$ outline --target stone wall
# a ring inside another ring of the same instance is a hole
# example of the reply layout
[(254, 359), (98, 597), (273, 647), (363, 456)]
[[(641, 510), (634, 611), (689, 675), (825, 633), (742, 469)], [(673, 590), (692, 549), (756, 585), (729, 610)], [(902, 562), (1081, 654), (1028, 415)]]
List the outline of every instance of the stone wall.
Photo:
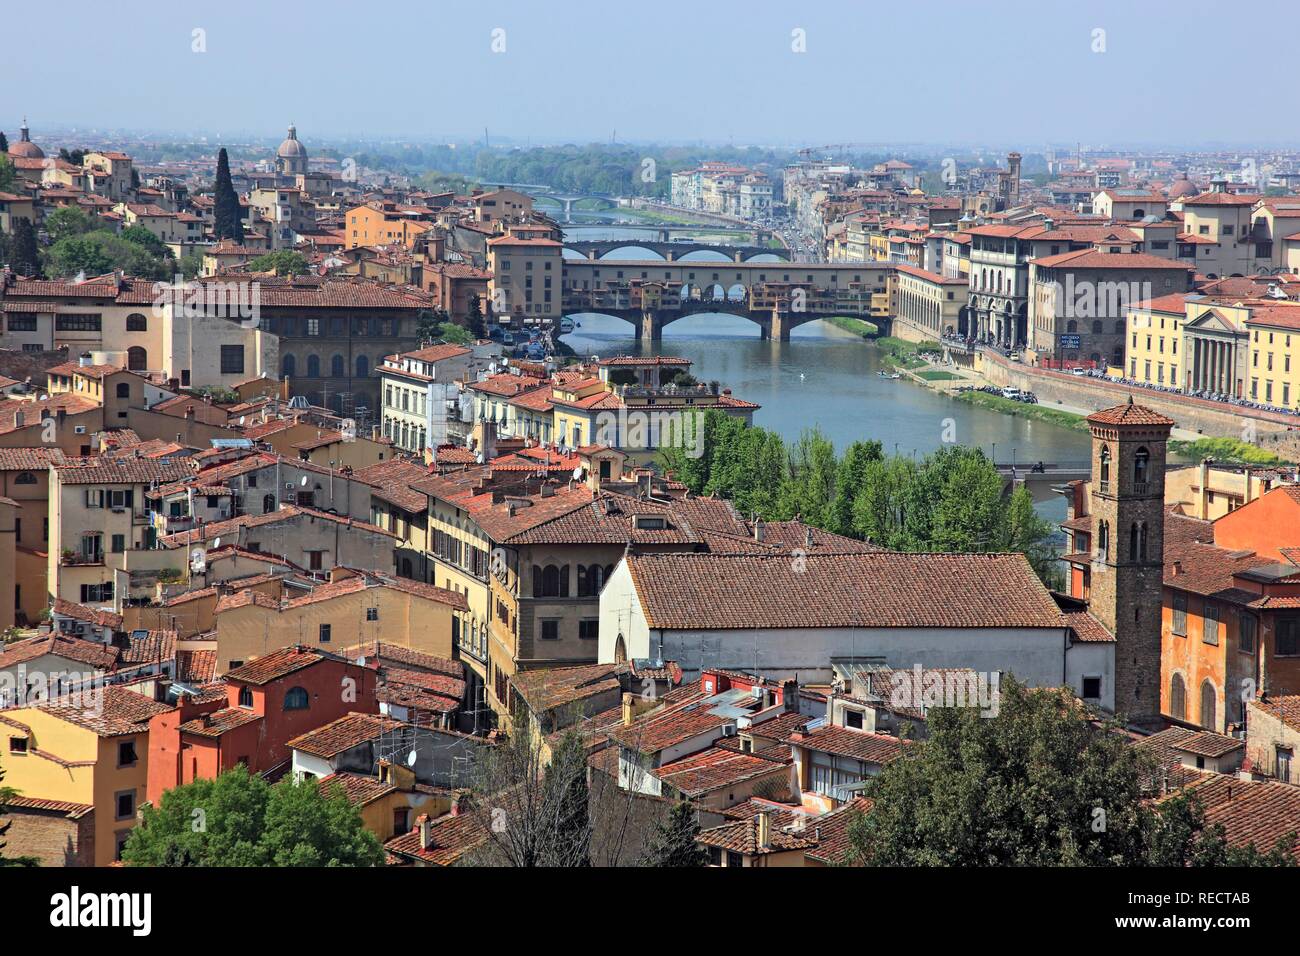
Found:
[(1193, 431), (1208, 437), (1223, 437), (1249, 441), (1290, 460), (1300, 459), (1300, 416), (1288, 423), (1285, 417), (1260, 413), (1248, 416), (1246, 409), (1226, 409), (1220, 404), (1154, 390), (1022, 365), (985, 351), (982, 372), (989, 383), (1001, 386), (1009, 385), (1033, 391), (1042, 406), (1051, 407), (1060, 404), (1094, 411), (1124, 403), (1131, 394), (1133, 401), (1175, 419), (1178, 428)]

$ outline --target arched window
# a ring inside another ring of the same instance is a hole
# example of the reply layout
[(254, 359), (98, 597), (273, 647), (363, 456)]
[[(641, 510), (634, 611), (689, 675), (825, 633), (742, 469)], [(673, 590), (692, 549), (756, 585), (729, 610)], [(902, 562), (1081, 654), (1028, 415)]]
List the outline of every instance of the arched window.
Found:
[(320, 360), (317, 355), (313, 354), (308, 356), (307, 361), (307, 369), (306, 376), (310, 378), (316, 378), (320, 377)]
[(129, 399), (130, 395), (130, 383), (126, 382), (119, 382), (116, 386), (116, 397), (121, 399), (125, 398)]
[(405, 557), (401, 559), (399, 567), (399, 575), (409, 579), (413, 577), (413, 567), (411, 559)]
[(1109, 540), (1109, 529), (1108, 522), (1103, 520), (1099, 522), (1098, 526), (1097, 543), (1097, 555), (1103, 559), (1108, 556)]
[(1200, 726), (1210, 730), (1215, 730), (1217, 726), (1216, 715), (1216, 690), (1211, 680), (1207, 679), (1203, 682), (1201, 689), (1200, 720)]
[(1133, 477), (1136, 493), (1145, 493), (1145, 486), (1149, 479), (1149, 473), (1150, 453), (1145, 446), (1137, 450), (1134, 457), (1134, 472)]
[(1138, 529), (1138, 556), (1139, 560), (1146, 561), (1148, 556), (1148, 528), (1146, 522), (1140, 522)]
[(1122, 345), (1117, 345), (1113, 351), (1111, 359), (1111, 364), (1117, 367), (1122, 367), (1124, 354)]
[(37, 484), (38, 480), (35, 474), (32, 472), (19, 472), (15, 479), (15, 484), (25, 485), (28, 484)]
[(281, 367), (282, 375), (293, 377), (296, 373), (296, 360), (294, 355), (290, 353), (282, 356), (281, 363)]
[(1092, 332), (1095, 334), (1101, 334), (1103, 331), (1103, 324), (1101, 320), (1094, 320), (1092, 323)]
[(1100, 455), (1099, 476), (1103, 492), (1107, 491), (1110, 478), (1110, 454), (1108, 446), (1103, 446)]
[(276, 501), (274, 495), (268, 494), (263, 497), (262, 507), (264, 515), (270, 513), (276, 510)]
[(132, 346), (127, 350), (128, 369), (138, 371), (146, 370), (148, 366), (147, 350), (139, 346)]
[(284, 711), (309, 709), (309, 696), (307, 691), (302, 687), (296, 686), (291, 688), (286, 692), (284, 700)]
[(535, 565), (533, 569), (533, 583), (534, 597), (569, 597), (569, 566), (546, 565), (543, 569)]
[(368, 357), (365, 354), (357, 356), (355, 360), (355, 377), (360, 378), (365, 378), (369, 376), (370, 365)]
[(126, 317), (126, 332), (143, 332), (147, 331), (147, 317), (141, 313), (132, 313)]
[(1066, 329), (1067, 333), (1076, 333), (1078, 330), (1078, 325), (1077, 321), (1073, 320), (1069, 320), (1067, 323), (1067, 327)]
[(1171, 716), (1180, 720), (1186, 719), (1186, 695), (1184, 682), (1181, 674), (1175, 673), (1171, 678), (1169, 707)]
[(345, 370), (346, 366), (344, 357), (340, 354), (335, 354), (331, 360), (331, 375), (334, 377), (344, 377), (346, 373)]
[(1134, 561), (1138, 560), (1139, 539), (1139, 526), (1137, 522), (1133, 522), (1130, 531), (1129, 560)]
[[(1114, 333), (1122, 335), (1125, 333), (1125, 321), (1121, 319), (1114, 322)], [(1121, 364), (1117, 362), (1116, 364)]]
[(627, 660), (627, 651), (624, 636), (620, 633), (617, 635), (614, 654), (615, 658), (615, 663), (625, 663)]

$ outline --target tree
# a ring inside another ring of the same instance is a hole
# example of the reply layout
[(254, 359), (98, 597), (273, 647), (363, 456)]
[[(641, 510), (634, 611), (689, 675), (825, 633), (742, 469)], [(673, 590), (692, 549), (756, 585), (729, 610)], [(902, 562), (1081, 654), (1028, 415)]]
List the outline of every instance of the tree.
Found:
[(474, 340), (467, 329), (450, 321), (446, 321), (436, 327), (436, 337), (446, 343), (460, 345), (470, 345)]
[(8, 141), (3, 131), (0, 131), (0, 153), (4, 153), (8, 151)]
[(43, 277), (35, 231), (30, 220), (23, 218), (15, 221), (9, 251), (9, 265), (16, 274), (31, 277)]
[(118, 269), (128, 275), (157, 280), (166, 280), (174, 277), (176, 263), (172, 252), (151, 233), (140, 227), (133, 227), (120, 234), (101, 229), (61, 239), (49, 249), (47, 259), (51, 273), (60, 276), (73, 276), (78, 274), (97, 275)]
[(696, 810), (688, 801), (677, 801), (664, 821), (659, 823), (650, 839), (643, 862), (645, 866), (662, 867), (703, 867), (707, 865), (707, 853), (695, 840), (700, 830)]
[(0, 192), (13, 192), (17, 189), (21, 188), (19, 176), (12, 161), (8, 156), (0, 155)]
[(121, 856), (127, 864), (141, 866), (377, 866), (383, 863), (383, 851), (378, 839), (364, 828), (359, 812), (339, 790), (324, 795), (315, 781), (285, 781), (274, 786), (251, 774), (241, 765), (212, 779), (199, 780), (166, 791), (157, 806), (144, 806), (142, 823), (131, 832)]
[[(39, 861), (29, 857), (5, 857), (4, 852), (6, 844), (3, 838), (12, 826), (12, 821), (0, 822), (0, 867), (17, 866), (37, 866)], [(3, 786), (5, 774), (4, 769), (0, 767), (0, 818), (4, 815), (8, 802), (18, 795), (15, 789)]]
[(481, 301), (477, 293), (470, 296), (466, 322), (466, 326), (475, 340), (479, 340), (486, 337)]
[(929, 738), (909, 746), (871, 782), (872, 809), (851, 824), (849, 862), (908, 866), (1227, 865), (1229, 860), (1267, 859), (1280, 866), (1286, 856), (1277, 850), (1264, 854), (1227, 850), (1220, 829), (1206, 829), (1198, 806), (1180, 796), (1152, 809), (1144, 786), (1154, 769), (1149, 757), (1132, 746), (1116, 725), (1097, 726), (1070, 691), (1057, 688), (1028, 689), (1010, 677), (1001, 681), (997, 713), (986, 717), (976, 708), (941, 707), (928, 711)]
[(214, 189), (214, 235), (217, 240), (228, 239), (241, 244), (244, 238), (241, 207), (232, 182), (226, 148), (221, 148), (218, 153), (217, 168)]
[(247, 266), (249, 272), (273, 272), (279, 276), (287, 276), (302, 275), (310, 272), (310, 264), (303, 254), (295, 250), (282, 249), (267, 253), (250, 260)]
[(64, 161), (79, 166), (83, 165), (85, 156), (85, 149), (77, 148), (71, 151), (67, 150), (65, 146), (59, 149), (59, 158)]
[(582, 740), (576, 733), (568, 732), (561, 739), (545, 769), (543, 783), (545, 799), (551, 808), (552, 820), (542, 857), (543, 865), (566, 868), (590, 865), (591, 826), (589, 816), (589, 793), (587, 777), (587, 752)]
[(92, 224), (90, 217), (85, 211), (75, 206), (67, 206), (55, 210), (47, 215), (45, 219), (45, 229), (52, 243), (56, 243), (62, 239), (83, 234), (91, 230)]

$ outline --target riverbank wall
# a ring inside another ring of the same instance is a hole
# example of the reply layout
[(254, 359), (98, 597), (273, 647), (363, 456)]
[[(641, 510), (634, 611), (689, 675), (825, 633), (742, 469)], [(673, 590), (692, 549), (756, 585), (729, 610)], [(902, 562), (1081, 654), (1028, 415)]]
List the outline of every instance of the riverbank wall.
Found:
[(1129, 398), (1175, 420), (1178, 427), (1210, 437), (1233, 438), (1251, 443), (1289, 460), (1300, 458), (1300, 419), (1263, 412), (1248, 414), (1246, 409), (1227, 409), (1221, 404), (1171, 393), (1163, 393), (1104, 380), (1023, 365), (986, 350), (983, 354), (982, 375), (989, 383), (1001, 387), (1010, 386), (1034, 392), (1040, 404), (1050, 406), (1059, 404), (1094, 411), (1124, 403)]

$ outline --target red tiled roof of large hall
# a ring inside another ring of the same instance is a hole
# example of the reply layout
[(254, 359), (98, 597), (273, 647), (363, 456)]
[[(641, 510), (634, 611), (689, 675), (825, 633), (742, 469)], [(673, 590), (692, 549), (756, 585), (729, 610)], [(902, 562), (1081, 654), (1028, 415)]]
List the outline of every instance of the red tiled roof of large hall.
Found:
[(842, 627), (1065, 628), (1064, 617), (1022, 554), (809, 553), (796, 562), (785, 554), (676, 553), (632, 554), (625, 558), (650, 628), (712, 629)]

